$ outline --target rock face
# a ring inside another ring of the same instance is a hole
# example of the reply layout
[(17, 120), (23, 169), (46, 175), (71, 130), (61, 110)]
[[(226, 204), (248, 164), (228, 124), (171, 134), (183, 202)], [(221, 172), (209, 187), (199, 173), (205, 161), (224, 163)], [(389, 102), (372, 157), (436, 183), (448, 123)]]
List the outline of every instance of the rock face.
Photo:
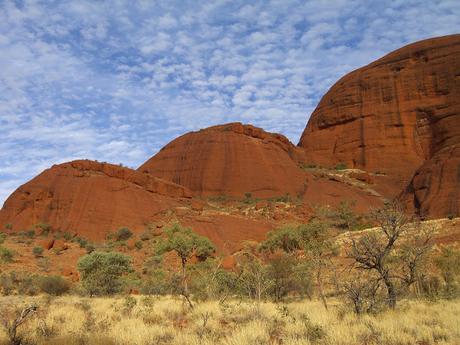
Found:
[(301, 152), (282, 135), (265, 132), (261, 129), (252, 126), (239, 123), (225, 124), (186, 134), (178, 138), (167, 145), (157, 154), (137, 169), (187, 187), (197, 195), (224, 195), (240, 197), (244, 197), (245, 193), (250, 193), (256, 197), (269, 197), (280, 196), (288, 193), (293, 196), (301, 195), (304, 190), (304, 175), (297, 163), (297, 156)]
[(177, 205), (176, 199), (190, 196), (190, 192), (185, 188), (137, 171), (109, 164), (90, 161), (76, 161), (53, 166), (19, 188), (8, 198), (0, 212), (0, 226), (10, 223), (15, 231), (31, 229), (38, 223), (47, 223), (55, 230), (75, 232), (82, 236), (96, 240), (103, 239), (108, 232), (117, 230), (121, 226), (126, 226), (134, 230), (138, 228), (143, 229), (145, 224), (154, 219), (156, 215)]
[(420, 169), (418, 169), (406, 190), (400, 196), (406, 203), (410, 210), (424, 217), (446, 217), (451, 216), (458, 217), (460, 214), (460, 143), (446, 148), (435, 154), (430, 160), (426, 161)]
[(401, 190), (406, 189), (400, 196), (417, 212), (423, 215), (438, 216), (459, 214), (460, 164), (460, 35), (453, 35), (417, 42), (395, 51), (367, 66), (350, 73), (338, 81), (322, 99), (312, 115), (298, 145), (304, 148), (308, 161), (330, 166), (342, 162), (349, 166), (373, 172), (379, 171), (391, 176), (390, 182)]
[(345, 76), (336, 83), (321, 100), (311, 117), (299, 143), (306, 151), (307, 159), (313, 162), (329, 166), (342, 162), (349, 166), (373, 172), (378, 171), (399, 176), (403, 185), (409, 181), (415, 170), (421, 166), (425, 160), (430, 159), (440, 147), (458, 142), (458, 138), (445, 135), (445, 131), (458, 131), (460, 125), (458, 119), (459, 110), (460, 64), (460, 35), (454, 35), (417, 42), (399, 49), (376, 61)]

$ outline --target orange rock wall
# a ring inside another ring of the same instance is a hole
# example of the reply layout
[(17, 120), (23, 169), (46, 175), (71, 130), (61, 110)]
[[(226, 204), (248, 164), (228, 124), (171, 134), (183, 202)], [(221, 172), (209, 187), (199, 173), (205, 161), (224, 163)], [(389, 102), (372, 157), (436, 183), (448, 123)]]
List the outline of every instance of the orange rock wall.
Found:
[(301, 195), (304, 190), (304, 175), (297, 163), (297, 156), (302, 153), (282, 135), (269, 133), (255, 127), (238, 123), (234, 123), (225, 125), (212, 127), (203, 130), (189, 133), (178, 138), (167, 145), (157, 154), (137, 169), (187, 187), (194, 193), (198, 195), (224, 195), (242, 197), (247, 193), (260, 197), (268, 197), (281, 196), (287, 193), (293, 196)]

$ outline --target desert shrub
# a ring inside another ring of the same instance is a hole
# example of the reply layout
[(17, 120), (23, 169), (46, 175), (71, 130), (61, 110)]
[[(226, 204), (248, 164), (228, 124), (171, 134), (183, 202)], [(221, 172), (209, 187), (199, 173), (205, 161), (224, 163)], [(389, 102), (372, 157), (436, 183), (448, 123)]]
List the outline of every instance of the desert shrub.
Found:
[(3, 233), (0, 233), (0, 244), (3, 244), (7, 237), (7, 234)]
[(114, 235), (114, 237), (116, 241), (125, 241), (132, 237), (133, 234), (130, 229), (126, 227), (121, 227)]
[(385, 297), (383, 285), (378, 279), (372, 279), (368, 276), (362, 275), (353, 275), (343, 282), (343, 295), (346, 301), (355, 314), (371, 313), (375, 313), (383, 309), (383, 306), (385, 302)]
[(85, 248), (87, 246), (88, 242), (86, 239), (79, 237), (78, 236), (76, 240), (78, 244), (79, 243), (80, 248)]
[(51, 230), (51, 226), (49, 224), (43, 223), (38, 223), (40, 224), (36, 224), (35, 228), (38, 228), (40, 231), (40, 235), (44, 236), (48, 235)]
[(93, 253), (95, 250), (96, 249), (94, 245), (90, 243), (87, 243), (85, 246), (86, 252), (89, 254)]
[(37, 294), (38, 290), (36, 282), (36, 276), (26, 272), (18, 272), (13, 271), (6, 273), (2, 273), (0, 276), (0, 285), (3, 295), (9, 295), (15, 292), (21, 295), (30, 295), (32, 296)]
[(222, 301), (231, 295), (238, 293), (237, 278), (234, 272), (228, 271), (221, 267), (221, 258), (207, 260), (196, 264), (191, 267), (191, 291), (194, 297), (195, 298), (200, 300), (215, 299)]
[(63, 236), (66, 241), (70, 241), (72, 240), (74, 236), (69, 232), (65, 232), (63, 235)]
[(0, 261), (3, 263), (9, 263), (13, 261), (14, 253), (13, 251), (5, 247), (1, 246), (0, 247)]
[(39, 281), (39, 286), (41, 291), (50, 295), (60, 296), (60, 295), (64, 294), (69, 291), (70, 287), (69, 282), (60, 276), (45, 276), (39, 278), (38, 283)]
[(135, 248), (139, 250), (142, 249), (143, 245), (142, 241), (136, 241), (135, 244)]
[(175, 294), (178, 286), (174, 283), (177, 283), (177, 279), (174, 279), (175, 275), (168, 272), (160, 268), (158, 268), (149, 271), (148, 277), (142, 280), (141, 289), (141, 293), (147, 295), (158, 295)]
[(295, 294), (311, 296), (313, 284), (312, 285), (313, 277), (312, 279), (311, 269), (309, 265), (298, 260), (295, 256), (282, 253), (279, 253), (268, 260), (267, 272), (268, 276), (271, 282), (271, 286), (267, 293), (272, 298), (276, 301), (280, 301), (289, 294)]
[(452, 213), (449, 213), (447, 216), (447, 217), (449, 220), (453, 220), (455, 217), (456, 216)]
[(13, 280), (11, 278), (9, 273), (1, 273), (0, 276), (0, 287), (2, 295), (8, 296), (14, 292), (15, 288)]
[(359, 217), (354, 213), (353, 209), (357, 203), (353, 200), (354, 201), (341, 201), (337, 207), (332, 212), (332, 219), (335, 226), (342, 229), (350, 231), (355, 229), (358, 225), (359, 221)]
[(50, 268), (50, 259), (47, 257), (42, 257), (37, 260), (37, 265), (41, 271), (45, 272), (49, 272)]
[(451, 246), (445, 246), (441, 248), (441, 252), (435, 259), (435, 263), (441, 274), (444, 284), (444, 297), (448, 298), (452, 298), (460, 296), (460, 250), (457, 249)]
[(131, 262), (131, 257), (125, 255), (120, 253), (114, 253), (110, 252), (106, 253), (102, 252), (94, 252), (84, 256), (79, 260), (77, 268), (80, 273), (82, 286), (90, 296), (97, 295), (110, 295), (121, 291), (122, 285), (121, 276), (132, 271)]
[(342, 163), (338, 163), (335, 167), (334, 166), (335, 170), (343, 170), (347, 169), (347, 165), (345, 163), (341, 162)]
[(13, 225), (10, 223), (8, 223), (3, 227), (7, 230), (12, 230), (13, 229)]
[(24, 306), (20, 307), (15, 305), (10, 304), (6, 306), (3, 306), (0, 312), (0, 317), (1, 321), (0, 324), (5, 332), (9, 340), (9, 345), (22, 345), (29, 344), (29, 342), (26, 335), (18, 333), (18, 328), (28, 320), (32, 318), (35, 314), (37, 309), (37, 305)]
[(30, 238), (34, 238), (36, 234), (35, 230), (32, 229), (30, 230), (25, 231), (25, 237)]
[(123, 305), (124, 311), (130, 314), (134, 308), (137, 304), (137, 299), (132, 296), (129, 295), (124, 298)]
[(146, 231), (142, 233), (139, 238), (140, 238), (141, 241), (147, 241), (151, 239), (152, 237), (151, 233), (147, 231)]
[(33, 255), (38, 258), (39, 257), (41, 257), (43, 253), (44, 249), (41, 247), (34, 247), (32, 251)]

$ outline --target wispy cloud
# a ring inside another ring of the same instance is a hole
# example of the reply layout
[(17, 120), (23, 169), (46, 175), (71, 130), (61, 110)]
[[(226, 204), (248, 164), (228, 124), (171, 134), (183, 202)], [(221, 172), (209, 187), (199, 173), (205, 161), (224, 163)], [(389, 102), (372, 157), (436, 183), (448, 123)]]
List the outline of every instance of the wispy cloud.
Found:
[(321, 96), (340, 76), (405, 44), (421, 39), (460, 31), (460, 3), (456, 1), (420, 1), (416, 0), (371, 2), (362, 0), (308, 1), (167, 1), (6, 1), (0, 2), (0, 171), (0, 204), (17, 186), (52, 164), (78, 158), (88, 158), (118, 162), (135, 167), (176, 136), (190, 130), (230, 121), (250, 122), (271, 131), (281, 132), (296, 143), (311, 112)]

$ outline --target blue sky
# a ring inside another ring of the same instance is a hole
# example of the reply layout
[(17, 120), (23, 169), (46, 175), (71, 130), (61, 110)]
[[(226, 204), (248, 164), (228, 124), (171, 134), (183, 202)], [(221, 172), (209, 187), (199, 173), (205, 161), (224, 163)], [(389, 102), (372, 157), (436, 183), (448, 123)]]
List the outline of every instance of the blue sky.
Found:
[(408, 43), (425, 38), (460, 32), (460, 2), (456, 0), (405, 1), (341, 0), (307, 1), (274, 0), (254, 1), (175, 1), (171, 0), (131, 1), (0, 1), (0, 205), (12, 191), (38, 173), (53, 164), (80, 158), (95, 159), (137, 167), (175, 137), (189, 131), (221, 123), (239, 121), (284, 134), (296, 144), (311, 112), (321, 96), (342, 75)]

